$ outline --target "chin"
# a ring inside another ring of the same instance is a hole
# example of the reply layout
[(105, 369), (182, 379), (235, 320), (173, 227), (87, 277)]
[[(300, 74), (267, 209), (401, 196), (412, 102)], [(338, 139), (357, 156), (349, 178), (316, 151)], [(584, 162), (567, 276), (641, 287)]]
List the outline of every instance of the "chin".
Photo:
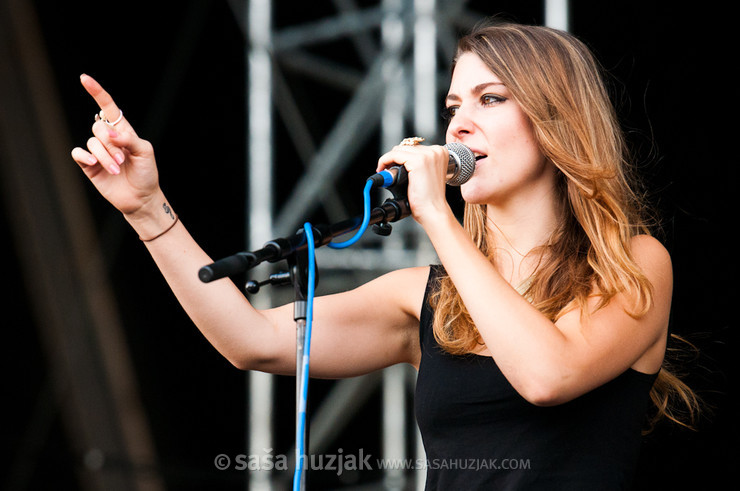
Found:
[(463, 200), (468, 204), (486, 204), (491, 201), (490, 193), (485, 193), (473, 183), (469, 181), (469, 182), (462, 185), (460, 189)]

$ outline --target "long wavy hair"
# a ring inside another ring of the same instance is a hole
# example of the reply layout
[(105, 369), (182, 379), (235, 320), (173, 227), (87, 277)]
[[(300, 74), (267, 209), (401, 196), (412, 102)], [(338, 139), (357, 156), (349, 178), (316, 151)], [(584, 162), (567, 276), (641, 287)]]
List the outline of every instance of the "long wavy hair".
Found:
[[(652, 305), (652, 286), (634, 260), (630, 248), (631, 239), (638, 234), (650, 234), (652, 221), (642, 193), (638, 192), (624, 137), (606, 87), (601, 69), (588, 47), (569, 33), (545, 27), (505, 23), (490, 23), (475, 29), (459, 41), (455, 61), (464, 53), (475, 53), (507, 87), (531, 121), (540, 149), (558, 170), (558, 194), (561, 200), (560, 221), (550, 241), (529, 254), (539, 254), (539, 263), (524, 295), (553, 322), (575, 307), (588, 316), (587, 300), (596, 288), (600, 296), (597, 308), (603, 307), (616, 295), (623, 292), (633, 301), (628, 313), (636, 318), (644, 315)], [(430, 300), (435, 311), (433, 330), (438, 343), (451, 354), (467, 354), (479, 347), (481, 338), (450, 278), (443, 273)], [(650, 393), (656, 409), (653, 423), (664, 416), (687, 427), (691, 425), (699, 407), (697, 397), (689, 387), (669, 369), (666, 361)], [(466, 203), (463, 225), (479, 249), (493, 262), (496, 246), (488, 231), (485, 205)], [(675, 400), (683, 401), (686, 413), (676, 409)]]

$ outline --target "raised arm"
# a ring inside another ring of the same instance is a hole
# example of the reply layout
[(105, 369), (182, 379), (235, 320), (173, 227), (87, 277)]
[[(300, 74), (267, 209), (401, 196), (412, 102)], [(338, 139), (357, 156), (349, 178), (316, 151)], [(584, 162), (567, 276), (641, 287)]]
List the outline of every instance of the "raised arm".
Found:
[[(198, 270), (212, 261), (191, 236), (160, 188), (152, 145), (138, 136), (109, 94), (91, 77), (83, 75), (80, 82), (101, 108), (102, 118), (92, 126), (93, 136), (87, 141), (87, 149), (74, 148), (71, 155), (104, 198), (116, 207), (141, 238), (180, 303), (202, 333), (219, 352), (237, 367), (284, 374), (295, 373), (295, 327), (291, 305), (263, 312), (254, 309), (235, 285), (227, 279), (205, 284), (198, 279)], [(419, 268), (391, 273), (350, 292), (316, 299), (312, 345), (311, 374), (323, 377), (343, 377), (357, 375), (400, 362), (414, 363), (418, 356), (418, 319), (428, 268)]]

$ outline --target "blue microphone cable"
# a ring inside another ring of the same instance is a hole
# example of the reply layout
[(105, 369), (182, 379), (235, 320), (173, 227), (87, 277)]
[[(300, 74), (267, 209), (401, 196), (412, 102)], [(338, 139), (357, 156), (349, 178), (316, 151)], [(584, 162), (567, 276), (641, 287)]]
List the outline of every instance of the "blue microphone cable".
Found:
[[(296, 464), (293, 482), (293, 491), (300, 491), (303, 471), (305, 466), (306, 451), (305, 430), (307, 422), (307, 408), (310, 350), (313, 314), (313, 304), (315, 293), (315, 248), (312, 224), (305, 222), (304, 227), (307, 243), (308, 267), (308, 278), (306, 320), (306, 327), (304, 343), (302, 365), (303, 363), (302, 378), (299, 382), (300, 386), (298, 406), (298, 426), (296, 430)], [(363, 219), (359, 228), (353, 237), (343, 242), (326, 244), (331, 248), (339, 249), (348, 247), (357, 242), (367, 229), (370, 218), (370, 192), (375, 183), (368, 178), (363, 191), (364, 205)]]
[(305, 436), (309, 375), (309, 368), (311, 337), (313, 314), (313, 303), (315, 292), (315, 249), (313, 233), (313, 229), (310, 223), (306, 222), (304, 226), (308, 249), (308, 274), (306, 320), (306, 326), (302, 360), (303, 368), (300, 382), (300, 398), (298, 402), (298, 426), (296, 430), (296, 465), (294, 474), (293, 491), (301, 491), (302, 472), (305, 466), (304, 460), (306, 457)]
[(353, 237), (343, 242), (335, 243), (330, 242), (326, 245), (330, 248), (339, 249), (348, 247), (357, 242), (367, 229), (369, 222), (371, 213), (370, 206), (370, 191), (374, 185), (374, 182), (370, 179), (368, 179), (363, 190), (364, 206), (363, 219), (359, 228)]

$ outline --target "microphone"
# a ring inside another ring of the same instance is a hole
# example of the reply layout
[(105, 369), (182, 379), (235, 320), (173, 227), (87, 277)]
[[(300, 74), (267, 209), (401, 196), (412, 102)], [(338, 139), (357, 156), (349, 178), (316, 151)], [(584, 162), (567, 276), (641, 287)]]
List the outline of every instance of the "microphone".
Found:
[[(475, 169), (475, 158), (473, 152), (464, 144), (454, 142), (443, 145), (449, 152), (449, 159), (447, 171), (447, 184), (453, 186), (460, 186), (469, 180), (472, 176)], [(407, 176), (407, 172), (403, 166), (394, 166), (375, 174), (369, 178), (377, 185), (387, 188), (404, 181)]]

